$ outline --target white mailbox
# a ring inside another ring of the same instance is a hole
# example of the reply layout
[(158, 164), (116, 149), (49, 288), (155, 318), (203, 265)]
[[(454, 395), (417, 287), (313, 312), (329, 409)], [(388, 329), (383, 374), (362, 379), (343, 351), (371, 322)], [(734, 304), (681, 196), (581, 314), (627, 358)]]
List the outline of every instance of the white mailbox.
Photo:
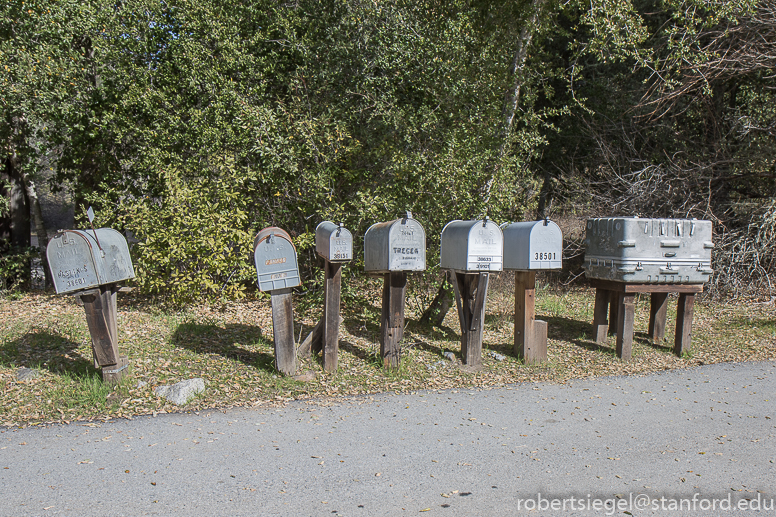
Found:
[(426, 249), (425, 232), (421, 225), (413, 218), (409, 211), (406, 216), (392, 221), (374, 224), (368, 229), (364, 236), (365, 271), (375, 273), (384, 273), (406, 271), (423, 271), (426, 267), (425, 255)]
[(440, 268), (460, 272), (497, 272), (502, 271), (504, 245), (502, 232), (498, 225), (488, 219), (463, 221), (459, 220), (451, 221), (443, 228), (441, 236)]
[(563, 234), (557, 224), (549, 220), (522, 222), (502, 225), (504, 240), (504, 269), (521, 271), (562, 269)]
[(301, 282), (298, 267), (296, 251), (288, 233), (278, 227), (268, 227), (259, 232), (254, 243), (254, 257), (258, 280), (259, 291), (271, 291), (299, 286)]
[(315, 235), (316, 253), (329, 262), (347, 262), (352, 260), (353, 256), (353, 238), (351, 232), (345, 228), (342, 223), (338, 225), (328, 221), (324, 221), (317, 226)]
[(126, 239), (118, 231), (108, 228), (101, 228), (96, 230), (62, 230), (51, 239), (46, 250), (50, 270), (57, 294), (73, 292), (130, 279), (135, 277), (134, 271)]

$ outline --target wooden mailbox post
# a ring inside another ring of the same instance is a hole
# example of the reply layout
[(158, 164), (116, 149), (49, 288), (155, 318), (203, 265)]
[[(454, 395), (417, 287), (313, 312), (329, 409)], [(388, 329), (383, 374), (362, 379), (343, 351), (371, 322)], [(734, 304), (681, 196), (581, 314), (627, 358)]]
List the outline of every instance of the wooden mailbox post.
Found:
[(441, 235), (440, 268), (452, 271), (454, 277), (453, 284), (461, 331), (461, 346), (462, 362), (475, 369), (482, 366), (482, 339), (489, 278), (490, 273), (502, 271), (503, 261), (503, 236), (499, 227), (494, 223), (487, 219), (465, 221), (457, 220), (449, 222), (444, 228)]
[(504, 236), (504, 270), (515, 270), (514, 350), (515, 355), (521, 358), (527, 363), (539, 363), (547, 360), (547, 322), (535, 319), (535, 297), (536, 271), (558, 269), (562, 268), (562, 247), (563, 243), (562, 232), (555, 222), (547, 220), (531, 222), (522, 222), (502, 225)]
[(118, 345), (116, 293), (129, 290), (125, 287), (121, 287), (119, 283), (135, 277), (126, 239), (117, 231), (107, 228), (93, 230), (61, 230), (51, 239), (47, 247), (47, 259), (57, 294), (72, 294), (84, 308), (93, 346), (94, 367), (101, 370), (103, 382), (118, 383), (127, 372), (129, 361), (127, 357), (120, 354)]
[(372, 225), (364, 235), (365, 271), (384, 275), (380, 340), (382, 358), (385, 367), (398, 368), (400, 360), (400, 343), (403, 336), (406, 281), (408, 271), (424, 271), (426, 266), (425, 257), (426, 249), (424, 228), (413, 218), (411, 213), (407, 212), (404, 218)]
[(296, 350), (294, 338), (292, 296), (292, 288), (301, 285), (295, 248), (288, 233), (278, 227), (268, 227), (259, 232), (254, 242), (254, 260), (256, 265), (259, 291), (270, 292), (271, 297), (275, 359), (277, 369), (284, 374), (293, 375), (296, 371)]

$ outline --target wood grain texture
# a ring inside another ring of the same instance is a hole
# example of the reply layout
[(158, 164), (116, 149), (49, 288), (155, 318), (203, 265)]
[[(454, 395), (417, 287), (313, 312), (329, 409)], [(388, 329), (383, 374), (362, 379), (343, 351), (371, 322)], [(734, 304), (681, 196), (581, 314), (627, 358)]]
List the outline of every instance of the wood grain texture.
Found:
[(332, 372), (336, 371), (338, 363), (338, 343), (340, 320), (341, 278), (341, 264), (325, 261), (324, 298), (324, 308), (322, 318), (322, 341), (323, 363), (324, 370), (328, 372)]
[(618, 357), (624, 360), (630, 360), (632, 353), (632, 349), (635, 309), (635, 294), (631, 293), (618, 293), (617, 337), (616, 338), (616, 353)]
[(271, 291), (272, 316), (273, 324), (273, 339), (274, 343), (276, 368), (282, 373), (286, 375), (294, 375), (296, 371), (296, 348), (294, 339), (293, 322), (292, 293), (290, 289)]
[(650, 300), (650, 317), (648, 329), (648, 334), (651, 340), (655, 343), (662, 343), (665, 336), (668, 300), (668, 293), (651, 293)]
[(405, 296), (407, 276), (406, 272), (392, 272), (384, 274), (384, 286), (383, 290), (381, 324), (380, 340), (383, 363), (386, 368), (398, 368), (400, 363), (401, 348), (400, 343), (403, 337)]
[(593, 327), (593, 332), (596, 343), (602, 344), (606, 343), (610, 324), (607, 319), (607, 315), (609, 311), (610, 299), (610, 291), (602, 288), (597, 288), (595, 296)]
[(677, 309), (676, 328), (674, 351), (676, 355), (681, 357), (685, 353), (691, 352), (692, 324), (695, 295), (690, 293), (680, 293)]

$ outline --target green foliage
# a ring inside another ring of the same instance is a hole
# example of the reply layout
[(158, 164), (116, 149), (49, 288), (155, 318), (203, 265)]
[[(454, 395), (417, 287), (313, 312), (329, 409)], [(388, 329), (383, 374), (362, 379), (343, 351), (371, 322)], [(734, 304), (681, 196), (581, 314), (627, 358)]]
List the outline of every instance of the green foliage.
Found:
[(0, 295), (7, 296), (13, 296), (24, 287), (24, 282), (19, 280), (29, 276), (30, 263), (34, 258), (38, 256), (38, 248), (34, 247), (18, 248), (3, 249), (3, 253), (0, 256)]

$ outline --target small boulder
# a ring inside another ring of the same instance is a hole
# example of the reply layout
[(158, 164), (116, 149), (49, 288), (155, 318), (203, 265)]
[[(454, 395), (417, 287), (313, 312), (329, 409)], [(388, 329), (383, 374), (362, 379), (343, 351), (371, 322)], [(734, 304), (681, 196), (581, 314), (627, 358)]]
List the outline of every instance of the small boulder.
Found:
[(34, 379), (40, 377), (40, 372), (37, 370), (29, 368), (20, 368), (17, 372), (17, 381), (22, 382)]
[(159, 386), (154, 389), (154, 393), (158, 396), (163, 398), (176, 405), (185, 405), (197, 395), (204, 392), (205, 388), (204, 380), (201, 378), (195, 378), (182, 381), (170, 386)]

